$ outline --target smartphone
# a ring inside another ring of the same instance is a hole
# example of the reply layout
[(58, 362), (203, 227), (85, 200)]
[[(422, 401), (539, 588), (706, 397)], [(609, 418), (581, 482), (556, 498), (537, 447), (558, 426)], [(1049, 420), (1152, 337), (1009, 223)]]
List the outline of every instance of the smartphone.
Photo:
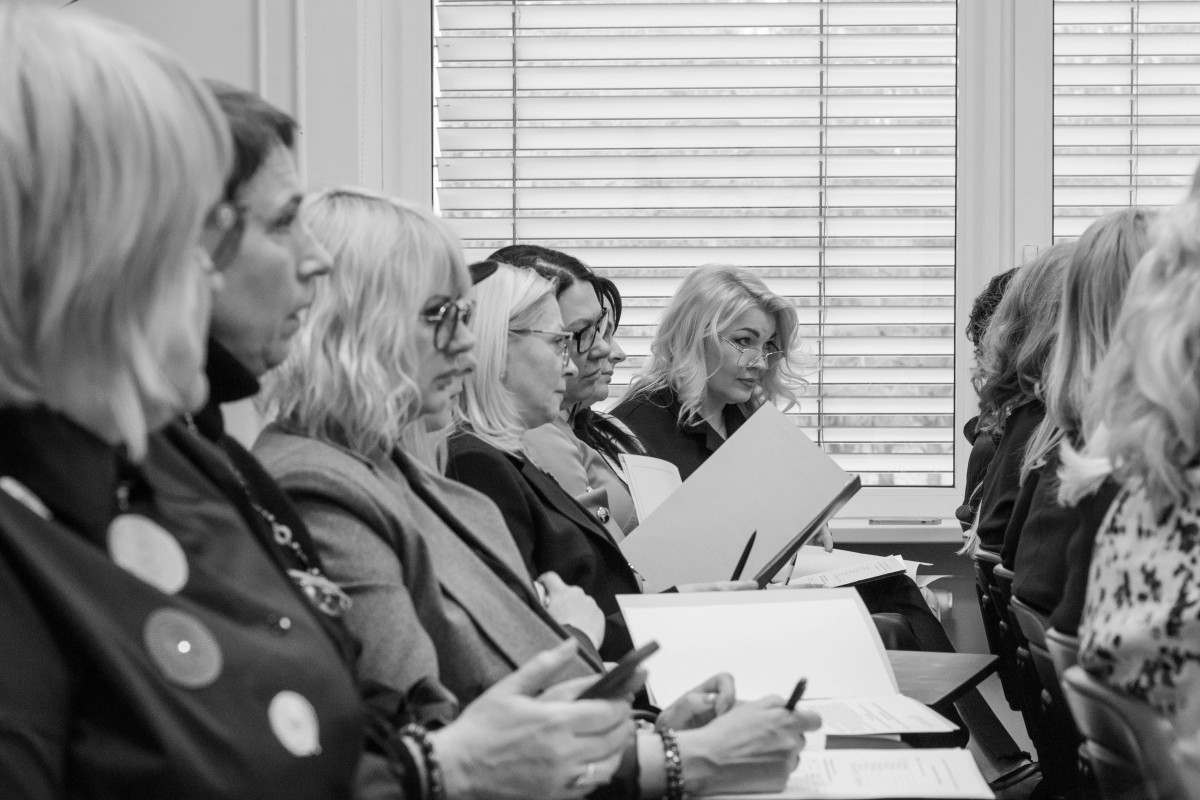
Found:
[(630, 684), (634, 679), (639, 666), (660, 647), (656, 641), (652, 641), (628, 653), (619, 660), (615, 666), (582, 692), (577, 699), (615, 699), (630, 693)]

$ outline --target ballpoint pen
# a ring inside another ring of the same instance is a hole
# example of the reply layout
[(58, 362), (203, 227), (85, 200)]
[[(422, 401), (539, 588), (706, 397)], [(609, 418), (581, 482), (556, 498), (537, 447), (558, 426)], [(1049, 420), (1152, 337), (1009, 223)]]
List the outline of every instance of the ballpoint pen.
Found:
[(788, 711), (794, 711), (796, 705), (804, 695), (807, 685), (807, 677), (802, 677), (797, 682), (785, 706)]
[(735, 581), (739, 580), (746, 564), (756, 538), (757, 531), (752, 532), (738, 561), (736, 567), (730, 580)]

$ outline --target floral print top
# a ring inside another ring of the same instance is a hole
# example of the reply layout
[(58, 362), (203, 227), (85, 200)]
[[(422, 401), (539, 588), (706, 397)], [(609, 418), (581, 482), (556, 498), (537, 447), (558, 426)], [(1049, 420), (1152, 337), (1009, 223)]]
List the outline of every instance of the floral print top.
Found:
[[(1141, 489), (1127, 486), (1121, 490), (1102, 524), (1095, 543), (1080, 634), (1080, 665), (1112, 686), (1144, 700), (1168, 716), (1175, 716), (1200, 698), (1200, 470), (1193, 470), (1189, 478), (1196, 489), (1186, 502), (1157, 515)], [(1189, 717), (1196, 712), (1194, 708), (1186, 710)]]

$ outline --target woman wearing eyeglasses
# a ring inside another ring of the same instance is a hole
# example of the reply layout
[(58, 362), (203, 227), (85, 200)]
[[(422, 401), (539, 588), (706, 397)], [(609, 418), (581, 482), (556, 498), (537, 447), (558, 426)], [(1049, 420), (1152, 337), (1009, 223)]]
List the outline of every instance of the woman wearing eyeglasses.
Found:
[[(522, 436), (528, 431), (558, 420), (572, 378), (579, 372), (572, 354), (578, 354), (579, 337), (566, 329), (553, 284), (531, 270), (517, 269), (505, 264), (478, 287), (480, 305), (475, 328), (485, 332), (477, 348), (478, 368), (465, 379), (461, 430), (450, 438), (446, 475), (484, 493), (497, 504), (528, 568), (536, 575), (551, 571), (594, 598), (608, 619), (599, 648), (605, 658), (613, 661), (632, 646), (615, 601), (616, 594), (639, 592), (639, 583), (613, 538), (595, 514), (566, 493), (552, 477), (528, 459)], [(584, 285), (599, 309), (590, 285)]]

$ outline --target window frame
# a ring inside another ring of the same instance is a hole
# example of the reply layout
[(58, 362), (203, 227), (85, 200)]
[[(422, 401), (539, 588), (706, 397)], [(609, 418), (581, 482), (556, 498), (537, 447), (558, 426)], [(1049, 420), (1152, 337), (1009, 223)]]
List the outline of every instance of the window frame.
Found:
[[(958, 94), (955, 329), (964, 331), (972, 302), (991, 276), (1007, 269), (1051, 243), (1052, 205), (1052, 0), (960, 0), (958, 7)], [(945, 538), (958, 529), (953, 513), (963, 497), (961, 483), (969, 450), (960, 433), (964, 423), (976, 413), (977, 401), (970, 380), (973, 353), (961, 332), (955, 340), (955, 485), (951, 487), (867, 487), (842, 511), (840, 529), (866, 530), (870, 520), (890, 520), (885, 526), (869, 525), (874, 534), (891, 540)], [(434, 54), (431, 35), (433, 0), (399, 3), (398, 25), (390, 28), (404, 73), (399, 96), (403, 106), (398, 121), (400, 148), (396, 194), (431, 206), (434, 198), (432, 116)], [(940, 526), (919, 522), (939, 518)]]

